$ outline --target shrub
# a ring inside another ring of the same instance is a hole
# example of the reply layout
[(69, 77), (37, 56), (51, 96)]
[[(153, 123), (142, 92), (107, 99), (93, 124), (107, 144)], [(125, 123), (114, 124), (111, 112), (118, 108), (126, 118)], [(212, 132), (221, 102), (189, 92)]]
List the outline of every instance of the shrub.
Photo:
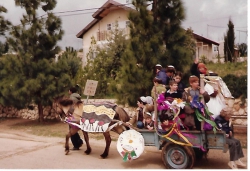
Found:
[(247, 75), (237, 76), (230, 74), (229, 74), (224, 77), (223, 76), (223, 80), (226, 84), (231, 93), (234, 98), (238, 98), (241, 97), (241, 99), (244, 105), (245, 101), (246, 97), (247, 99)]

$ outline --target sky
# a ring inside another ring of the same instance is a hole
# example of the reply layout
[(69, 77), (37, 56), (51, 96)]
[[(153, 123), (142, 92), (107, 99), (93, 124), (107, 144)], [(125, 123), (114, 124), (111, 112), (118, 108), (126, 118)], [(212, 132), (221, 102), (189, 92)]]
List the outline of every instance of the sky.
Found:
[[(222, 40), (227, 31), (227, 25), (230, 17), (234, 25), (235, 35), (235, 43), (247, 43), (248, 41), (247, 33), (248, 23), (248, 0), (182, 0), (186, 13), (186, 19), (181, 23), (184, 29), (191, 28), (195, 33), (212, 40), (218, 42), (224, 41)], [(93, 20), (92, 14), (108, 0), (58, 0), (56, 7), (53, 11), (62, 18), (62, 27), (65, 32), (63, 39), (59, 42), (59, 46), (63, 48), (70, 46), (76, 49), (82, 49), (82, 39), (77, 38), (76, 36), (87, 24)], [(4, 6), (8, 10), (7, 14), (4, 14), (5, 19), (9, 20), (15, 25), (20, 24), (20, 20), (25, 11), (19, 7), (15, 6), (14, 0), (0, 0), (0, 5)], [(127, 0), (115, 0), (120, 3), (125, 4)], [(77, 12), (68, 12), (71, 11), (75, 11), (78, 10)], [(42, 11), (39, 15), (43, 15)], [(63, 13), (58, 13), (59, 12), (65, 12)]]

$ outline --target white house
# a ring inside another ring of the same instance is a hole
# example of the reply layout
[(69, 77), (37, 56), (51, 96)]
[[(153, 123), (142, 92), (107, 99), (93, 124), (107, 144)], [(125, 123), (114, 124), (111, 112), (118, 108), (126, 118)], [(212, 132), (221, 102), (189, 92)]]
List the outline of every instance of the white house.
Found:
[[(81, 38), (83, 43), (83, 52), (82, 56), (83, 66), (85, 66), (87, 62), (87, 55), (89, 51), (89, 49), (91, 45), (91, 37), (94, 37), (97, 42), (97, 44), (101, 44), (106, 42), (105, 41), (109, 35), (110, 29), (111, 31), (114, 27), (115, 23), (118, 22), (119, 28), (124, 30), (128, 35), (129, 31), (129, 27), (128, 26), (129, 22), (128, 17), (129, 11), (134, 9), (131, 6), (126, 4), (130, 0), (126, 0), (125, 4), (122, 4), (117, 2), (113, 0), (109, 0), (104, 4), (92, 15), (94, 19), (76, 35), (78, 37), (76, 38)], [(216, 42), (207, 38), (201, 36), (197, 34), (193, 33), (194, 37), (196, 41), (196, 55), (198, 58), (204, 55), (208, 60), (212, 60), (216, 59), (213, 52), (213, 45), (217, 46), (220, 44)]]

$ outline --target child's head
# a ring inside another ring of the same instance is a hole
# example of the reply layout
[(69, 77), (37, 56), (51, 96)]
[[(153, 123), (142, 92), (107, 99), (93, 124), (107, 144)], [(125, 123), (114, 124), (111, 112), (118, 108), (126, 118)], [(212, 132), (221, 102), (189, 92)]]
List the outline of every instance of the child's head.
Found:
[(170, 90), (171, 91), (176, 91), (178, 88), (178, 83), (176, 81), (172, 80), (169, 82)]
[(168, 65), (166, 69), (166, 73), (168, 77), (173, 77), (175, 73), (175, 69), (174, 66), (170, 65)]
[(167, 114), (162, 114), (162, 116), (161, 114), (159, 118), (161, 123), (163, 123), (170, 120), (170, 119)]
[(69, 94), (76, 93), (77, 91), (78, 90), (74, 87), (71, 87), (69, 90)]
[(225, 108), (221, 110), (220, 115), (222, 117), (227, 121), (229, 121), (229, 119), (230, 119), (232, 115), (231, 111), (227, 108)]
[(198, 89), (199, 85), (199, 78), (196, 76), (193, 75), (189, 77), (189, 82), (190, 86), (194, 89)]
[(160, 78), (156, 77), (153, 79), (154, 84), (155, 83), (162, 84), (162, 80)]
[(156, 69), (156, 73), (158, 73), (162, 68), (162, 67), (160, 64), (156, 64), (155, 69)]
[(205, 74), (207, 73), (207, 69), (204, 63), (199, 63), (198, 65), (198, 69), (200, 73)]
[(138, 97), (137, 103), (138, 107), (142, 107), (147, 104), (147, 100), (146, 97), (142, 96), (139, 98)]
[(146, 123), (151, 123), (152, 119), (151, 113), (147, 112), (146, 111), (145, 120)]
[(182, 73), (179, 71), (177, 71), (174, 77), (174, 80), (178, 83), (181, 81), (182, 77)]

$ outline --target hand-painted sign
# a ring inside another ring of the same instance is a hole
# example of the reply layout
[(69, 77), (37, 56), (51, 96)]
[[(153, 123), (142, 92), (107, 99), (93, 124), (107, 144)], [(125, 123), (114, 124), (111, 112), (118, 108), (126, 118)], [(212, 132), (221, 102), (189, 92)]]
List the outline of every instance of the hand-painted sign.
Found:
[(98, 83), (98, 81), (92, 80), (87, 80), (84, 90), (84, 95), (89, 96), (94, 96), (95, 94)]

